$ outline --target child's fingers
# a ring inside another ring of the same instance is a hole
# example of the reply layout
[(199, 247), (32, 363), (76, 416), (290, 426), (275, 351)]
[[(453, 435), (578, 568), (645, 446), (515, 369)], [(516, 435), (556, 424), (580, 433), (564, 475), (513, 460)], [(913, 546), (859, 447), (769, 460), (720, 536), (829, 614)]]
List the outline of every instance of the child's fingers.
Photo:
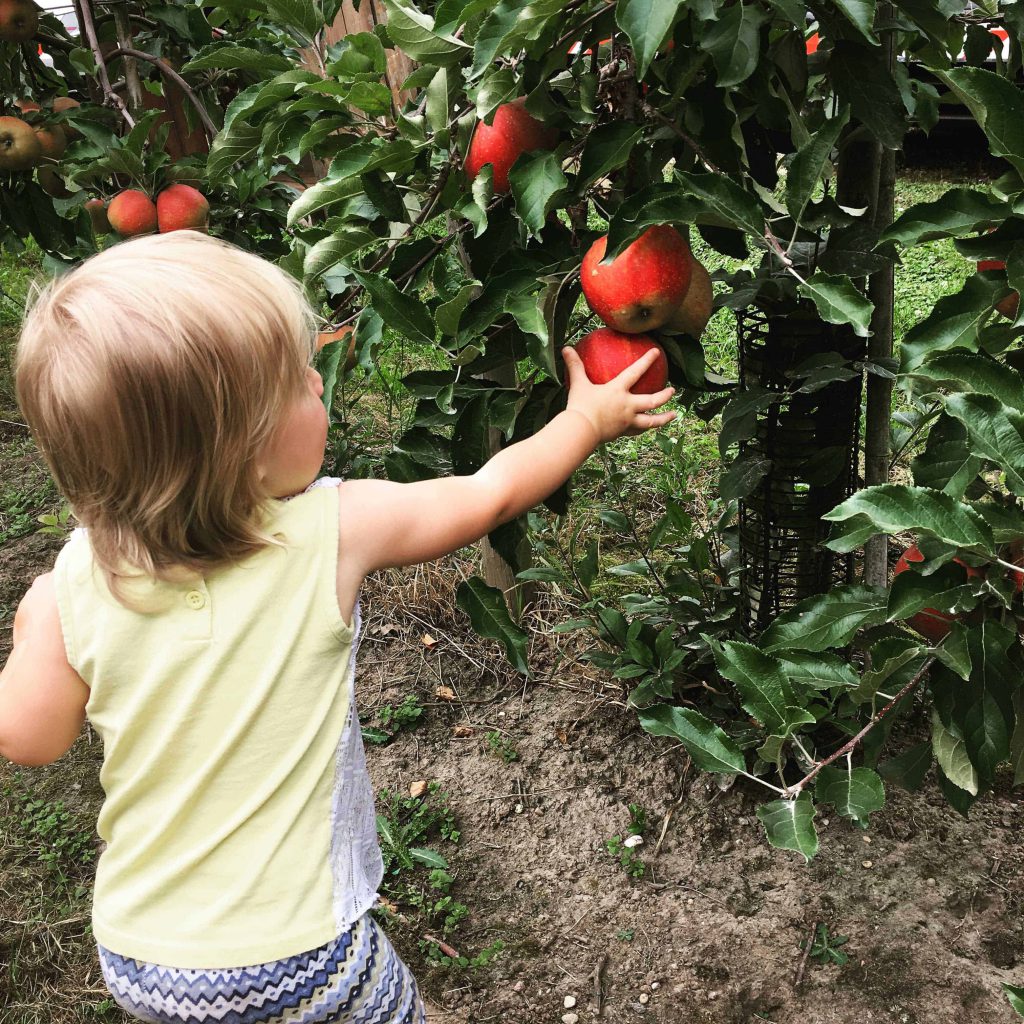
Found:
[(653, 364), (660, 355), (659, 349), (652, 348), (614, 378), (614, 383), (621, 385), (628, 389), (638, 382), (643, 375)]
[(641, 430), (646, 430), (660, 427), (665, 425), (675, 419), (678, 414), (674, 411), (657, 414), (647, 414), (641, 413), (634, 417), (634, 425)]
[(568, 382), (570, 389), (576, 382), (587, 379), (583, 363), (575, 349), (570, 346), (564, 346), (562, 352), (568, 377)]
[(663, 390), (653, 394), (637, 396), (638, 400), (637, 407), (638, 411), (646, 412), (659, 407), (669, 401), (675, 393), (675, 388), (671, 386), (667, 386)]

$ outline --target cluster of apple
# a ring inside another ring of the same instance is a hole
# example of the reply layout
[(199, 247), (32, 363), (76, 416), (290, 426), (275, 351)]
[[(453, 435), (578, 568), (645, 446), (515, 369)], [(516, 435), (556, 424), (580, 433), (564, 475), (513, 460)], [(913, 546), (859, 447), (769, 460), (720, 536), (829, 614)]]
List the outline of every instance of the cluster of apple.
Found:
[[(909, 625), (917, 632), (934, 644), (938, 644), (949, 634), (953, 622), (964, 618), (961, 614), (953, 615), (931, 608), (925, 608), (907, 619)], [(894, 569), (894, 577), (910, 569), (911, 564), (925, 561), (925, 556), (916, 545), (910, 545), (899, 558)], [(963, 580), (983, 578), (986, 574), (984, 569), (968, 565), (959, 559), (954, 559), (954, 563), (964, 570)], [(1024, 564), (1024, 547), (1018, 542), (1011, 546), (1007, 556), (1016, 564), (1020, 565)], [(1024, 592), (1024, 570), (1010, 572), (1017, 593)]]
[(122, 239), (157, 232), (164, 233), (175, 230), (187, 229), (208, 231), (209, 205), (207, 199), (195, 188), (187, 184), (177, 183), (164, 188), (153, 201), (147, 193), (137, 189), (126, 189), (114, 196), (107, 205), (100, 199), (89, 200), (85, 205), (93, 219), (93, 226), (97, 233), (114, 230)]
[[(633, 388), (634, 393), (654, 393), (666, 387), (668, 366), (663, 348), (645, 332), (658, 329), (700, 337), (712, 312), (713, 283), (703, 265), (693, 257), (688, 241), (671, 225), (658, 225), (648, 229), (609, 264), (603, 264), (607, 243), (607, 235), (595, 241), (582, 260), (581, 279), (583, 293), (590, 307), (608, 325), (587, 335), (575, 346), (590, 380), (604, 384), (654, 347), (661, 355)], [(526, 111), (524, 97), (498, 107), (491, 124), (477, 123), (465, 161), (466, 176), (472, 181), (487, 163), (492, 166), (494, 192), (509, 192), (509, 171), (522, 152), (554, 149), (558, 136)]]
[[(31, 122), (15, 116), (0, 116), (0, 171), (26, 171), (35, 169), (39, 183), (48, 194), (56, 196), (68, 195), (55, 167), (64, 154), (69, 140), (79, 134), (72, 126), (38, 121), (35, 115), (43, 115), (40, 105), (25, 98), (14, 103), (20, 113), (32, 118)], [(51, 113), (59, 114), (79, 106), (79, 102), (68, 96), (58, 96), (51, 103)]]

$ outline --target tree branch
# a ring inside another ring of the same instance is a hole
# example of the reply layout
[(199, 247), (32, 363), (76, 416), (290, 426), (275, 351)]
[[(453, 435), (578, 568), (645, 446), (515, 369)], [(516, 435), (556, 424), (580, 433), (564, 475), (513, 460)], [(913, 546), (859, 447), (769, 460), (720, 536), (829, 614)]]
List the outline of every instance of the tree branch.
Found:
[(860, 742), (883, 718), (887, 716), (901, 699), (909, 693), (921, 682), (936, 659), (931, 655), (916, 674), (862, 730), (831, 756), (816, 765), (812, 771), (795, 785), (788, 788), (787, 796), (796, 797), (822, 769), (853, 750)]
[(188, 84), (177, 71), (173, 69), (165, 59), (133, 48), (121, 47), (109, 54), (110, 59), (121, 56), (146, 61), (156, 66), (162, 74), (169, 78), (177, 84), (188, 98), (198, 114), (210, 141), (217, 135), (218, 130), (205, 107)]
[[(138, 115), (143, 108), (143, 92), (137, 62), (134, 58), (126, 58), (124, 70), (128, 94), (130, 109), (133, 115)], [(117, 7), (114, 12), (114, 23), (119, 46), (123, 48), (130, 48), (132, 43), (131, 26), (126, 10), (122, 7)]]
[(97, 65), (98, 75), (103, 92), (110, 105), (119, 111), (130, 129), (135, 128), (135, 121), (124, 102), (112, 89), (104, 56), (97, 37), (92, 11), (92, 0), (79, 0), (82, 25)]

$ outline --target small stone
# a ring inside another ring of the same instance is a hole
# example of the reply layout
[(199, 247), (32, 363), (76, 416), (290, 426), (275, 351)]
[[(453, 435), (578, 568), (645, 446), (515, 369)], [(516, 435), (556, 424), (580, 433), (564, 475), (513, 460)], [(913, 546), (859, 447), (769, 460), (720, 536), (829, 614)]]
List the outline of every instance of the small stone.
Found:
[(872, 840), (870, 836), (866, 835), (862, 837), (862, 841), (866, 844), (870, 845), (872, 842)]
[(524, 981), (520, 980), (515, 982), (512, 989), (516, 992), (521, 992), (525, 989)]
[(638, 1001), (643, 1005), (647, 1005), (650, 1000), (650, 996), (646, 993), (641, 993), (638, 998)]
[(674, 962), (669, 965), (670, 970), (675, 971), (679, 970), (678, 969), (678, 964)]
[(657, 981), (653, 981), (650, 985), (651, 991), (657, 991), (660, 987), (661, 982)]
[(579, 1020), (579, 1015), (574, 1012), (569, 1012), (561, 1015), (561, 1021), (565, 1024), (576, 1024)]
[(623, 845), (626, 848), (633, 849), (643, 844), (643, 837), (640, 835), (631, 835), (624, 840)]
[(519, 814), (523, 813), (523, 803), (517, 803), (514, 808), (515, 814)]
[(824, 827), (825, 826), (829, 825), (831, 819), (827, 818), (823, 818), (821, 823)]
[(577, 1001), (575, 997), (571, 995), (566, 995), (563, 1001), (563, 1007), (567, 1009), (571, 1009), (575, 1006)]
[(862, 861), (862, 866), (867, 869), (873, 868), (873, 861), (869, 860)]
[(709, 991), (708, 994), (708, 1000), (712, 1001), (716, 1000), (720, 994), (718, 991)]
[(926, 879), (926, 884), (930, 887), (934, 887), (936, 884), (936, 880), (933, 876)]
[(738, 825), (746, 825), (749, 823), (749, 819), (744, 816), (740, 816), (737, 820)]

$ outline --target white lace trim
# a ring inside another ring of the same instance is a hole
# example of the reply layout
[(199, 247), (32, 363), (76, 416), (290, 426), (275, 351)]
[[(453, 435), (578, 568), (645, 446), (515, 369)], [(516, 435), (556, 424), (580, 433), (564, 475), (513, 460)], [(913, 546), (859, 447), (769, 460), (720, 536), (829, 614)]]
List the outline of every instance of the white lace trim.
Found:
[[(353, 633), (348, 674), (349, 704), (345, 725), (336, 752), (331, 814), (331, 844), (330, 855), (333, 889), (332, 909), (339, 933), (353, 924), (375, 904), (384, 872), (383, 860), (377, 836), (373, 788), (366, 765), (365, 753), (356, 704), (354, 683), (362, 624), (358, 600), (353, 613)], [(309, 487), (337, 486), (342, 480), (335, 478), (320, 478)]]

